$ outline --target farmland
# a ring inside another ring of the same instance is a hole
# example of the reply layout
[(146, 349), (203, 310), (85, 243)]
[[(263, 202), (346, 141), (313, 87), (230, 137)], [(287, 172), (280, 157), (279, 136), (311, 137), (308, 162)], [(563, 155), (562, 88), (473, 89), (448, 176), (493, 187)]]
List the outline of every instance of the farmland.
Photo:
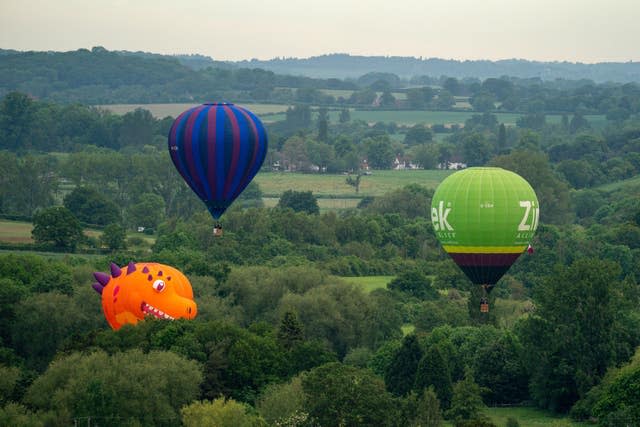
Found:
[(445, 170), (376, 170), (370, 175), (361, 176), (360, 191), (356, 194), (353, 187), (346, 184), (346, 175), (309, 174), (282, 172), (260, 172), (255, 179), (266, 197), (275, 197), (290, 189), (298, 191), (312, 191), (315, 196), (326, 198), (334, 197), (341, 198), (352, 198), (356, 199), (368, 196), (380, 196), (390, 191), (411, 184), (419, 184), (434, 189), (447, 176), (453, 172)]
[[(125, 114), (139, 108), (148, 110), (155, 118), (163, 118), (168, 116), (175, 117), (184, 111), (195, 106), (199, 105), (199, 103), (177, 103), (173, 104), (159, 103), (157, 104), (114, 104), (96, 105), (96, 107), (107, 110), (120, 115)], [(259, 116), (281, 113), (285, 112), (289, 106), (285, 104), (263, 104), (239, 103), (238, 105), (250, 110)]]
[[(382, 122), (394, 122), (401, 126), (411, 126), (418, 123), (422, 123), (427, 125), (440, 124), (450, 125), (455, 124), (462, 125), (477, 112), (469, 111), (437, 111), (415, 110), (367, 110), (351, 109), (351, 120), (362, 120), (369, 123)], [(95, 106), (119, 114), (125, 114), (138, 108), (147, 109), (155, 118), (163, 118), (169, 116), (174, 117), (197, 104), (122, 104), (100, 105)], [(239, 103), (237, 104), (250, 110), (260, 117), (264, 122), (269, 123), (284, 120), (286, 111), (290, 104), (273, 104)], [(521, 114), (515, 113), (496, 113), (497, 121), (513, 127)], [(604, 115), (589, 115), (585, 117), (593, 127), (601, 128), (606, 122)], [(547, 115), (547, 123), (560, 123), (562, 115)], [(332, 110), (329, 112), (330, 120), (334, 123), (338, 121), (339, 110)]]

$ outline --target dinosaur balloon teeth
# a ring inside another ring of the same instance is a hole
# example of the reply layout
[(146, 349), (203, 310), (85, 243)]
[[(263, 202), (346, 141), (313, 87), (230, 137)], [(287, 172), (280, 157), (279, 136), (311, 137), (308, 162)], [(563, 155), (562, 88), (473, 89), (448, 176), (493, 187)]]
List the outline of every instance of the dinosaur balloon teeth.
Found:
[(141, 309), (145, 315), (151, 315), (159, 319), (170, 320), (174, 320), (174, 317), (173, 317), (154, 307), (147, 303), (143, 302), (141, 306)]

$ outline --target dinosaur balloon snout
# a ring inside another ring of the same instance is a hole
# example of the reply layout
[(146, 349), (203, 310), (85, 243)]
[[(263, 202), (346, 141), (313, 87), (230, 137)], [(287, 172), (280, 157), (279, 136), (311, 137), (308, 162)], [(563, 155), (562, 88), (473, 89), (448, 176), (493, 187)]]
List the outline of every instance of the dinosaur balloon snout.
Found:
[(197, 306), (195, 302), (193, 301), (188, 301), (188, 302), (186, 306), (186, 316), (183, 316), (188, 319), (192, 319), (196, 317), (197, 313)]

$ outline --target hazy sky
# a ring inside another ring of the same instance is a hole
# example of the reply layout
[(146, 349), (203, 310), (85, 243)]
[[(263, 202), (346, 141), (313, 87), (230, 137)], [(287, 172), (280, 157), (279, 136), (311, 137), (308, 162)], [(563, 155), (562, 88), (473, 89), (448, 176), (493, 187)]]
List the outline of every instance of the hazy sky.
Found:
[(46, 50), (63, 51), (102, 46), (109, 50), (143, 51), (168, 54), (183, 53), (199, 53), (219, 60), (266, 59), (277, 57), (306, 57), (338, 52), (359, 55), (419, 56), (459, 59), (496, 59), (519, 58), (534, 60), (565, 60), (573, 62), (640, 61), (640, 0), (313, 0), (0, 0), (0, 48), (23, 50)]

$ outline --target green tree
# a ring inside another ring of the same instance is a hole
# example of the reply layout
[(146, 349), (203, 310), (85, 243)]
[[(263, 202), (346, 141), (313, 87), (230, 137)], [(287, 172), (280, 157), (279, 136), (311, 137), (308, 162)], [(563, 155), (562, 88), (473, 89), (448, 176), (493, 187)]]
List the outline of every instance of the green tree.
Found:
[(619, 279), (621, 271), (619, 265), (613, 262), (596, 259), (583, 258), (577, 260), (568, 267), (557, 266), (549, 277), (535, 291), (536, 315), (524, 320), (520, 333), (525, 349), (526, 363), (531, 373), (530, 388), (532, 396), (540, 406), (558, 411), (566, 411), (593, 386), (601, 380), (607, 368), (614, 360), (615, 343), (614, 332), (621, 326), (617, 324), (615, 289), (622, 289)]
[(83, 237), (83, 230), (77, 218), (66, 207), (51, 207), (40, 211), (35, 214), (33, 218), (33, 225), (32, 236), (37, 243), (50, 243), (59, 248), (70, 250), (74, 250)]
[(468, 166), (482, 166), (486, 164), (492, 156), (494, 149), (490, 141), (485, 137), (483, 133), (473, 132), (463, 137), (462, 144), (462, 155), (464, 160)]
[(68, 342), (74, 334), (80, 334), (91, 328), (90, 320), (76, 305), (71, 297), (54, 292), (35, 294), (21, 300), (15, 307), (15, 320), (11, 327), (11, 341), (18, 354), (25, 358), (29, 367), (33, 369), (43, 369), (51, 361), (62, 345)]
[(318, 140), (326, 143), (328, 139), (329, 117), (328, 112), (326, 108), (323, 107), (318, 110), (318, 117), (317, 121), (318, 131)]
[(8, 403), (8, 404), (0, 408), (0, 425), (23, 427), (44, 427), (47, 420), (46, 416), (41, 417), (33, 412), (25, 406), (17, 403)]
[(75, 188), (72, 192), (65, 196), (63, 204), (68, 209), (81, 221), (90, 224), (104, 225), (121, 222), (121, 217), (119, 209), (117, 205), (92, 187), (81, 186)]
[(346, 123), (350, 121), (351, 119), (350, 111), (348, 108), (344, 108), (340, 111), (339, 118), (339, 122), (342, 123)]
[(2, 171), (0, 182), (3, 186), (0, 192), (3, 212), (27, 216), (32, 215), (37, 209), (50, 207), (53, 202), (53, 194), (57, 188), (58, 178), (56, 174), (56, 161), (54, 157), (47, 155), (27, 155), (23, 157), (17, 157), (10, 153), (5, 153), (0, 164)]
[(392, 397), (385, 389), (384, 383), (369, 370), (341, 364), (336, 362), (323, 365), (312, 370), (302, 378), (302, 386), (306, 397), (305, 406), (311, 420), (323, 426), (350, 426), (371, 425), (382, 426), (393, 425), (396, 413), (396, 406)]
[(426, 125), (422, 124), (416, 124), (409, 129), (405, 135), (404, 142), (407, 146), (425, 144), (423, 143), (431, 142), (433, 138), (433, 133)]
[(442, 85), (443, 89), (447, 90), (450, 94), (457, 95), (459, 95), (461, 91), (462, 87), (460, 83), (456, 78), (450, 77), (446, 78)]
[(359, 189), (362, 175), (361, 173), (358, 173), (355, 178), (350, 175), (349, 174), (345, 180), (346, 184), (354, 187), (355, 189), (356, 194), (359, 193)]
[(155, 120), (151, 113), (145, 109), (138, 108), (131, 112), (126, 113), (122, 118), (122, 122), (119, 131), (118, 143), (121, 148), (129, 145), (139, 147), (152, 144), (155, 124)]
[(426, 351), (419, 363), (416, 372), (414, 389), (420, 394), (427, 388), (432, 386), (444, 410), (450, 406), (452, 397), (452, 386), (450, 370), (444, 358), (437, 345), (431, 345)]
[(395, 98), (392, 94), (390, 90), (386, 89), (386, 91), (385, 89), (380, 97), (380, 106), (385, 107), (391, 107), (395, 106), (396, 102)]
[(146, 354), (138, 349), (109, 355), (101, 351), (88, 354), (74, 353), (60, 358), (51, 364), (46, 371), (31, 384), (24, 399), (29, 406), (44, 411), (56, 411), (59, 424), (68, 423), (68, 419), (94, 417), (98, 420), (109, 420), (109, 424), (115, 426), (129, 426), (132, 420), (140, 425), (171, 426), (180, 422), (180, 408), (198, 398), (202, 374), (198, 363), (168, 351), (152, 351)]
[(399, 291), (411, 296), (421, 299), (437, 299), (439, 295), (437, 290), (432, 287), (432, 280), (423, 273), (416, 269), (403, 271), (387, 285), (388, 289)]
[(420, 360), (422, 359), (423, 353), (416, 336), (412, 334), (405, 337), (400, 347), (391, 361), (385, 374), (385, 381), (387, 389), (396, 396), (406, 396), (414, 387), (416, 373)]
[(431, 145), (420, 145), (412, 148), (413, 155), (413, 162), (423, 169), (435, 169), (437, 165), (438, 161), (439, 151), (438, 147)]
[(363, 141), (369, 165), (375, 169), (391, 169), (395, 154), (391, 144), (389, 137), (385, 135), (384, 137), (368, 138)]
[(403, 424), (412, 427), (440, 427), (443, 425), (442, 412), (440, 407), (440, 403), (433, 388), (429, 387), (419, 394), (413, 392), (407, 396), (403, 410)]
[(572, 118), (569, 124), (569, 131), (572, 133), (576, 133), (582, 130), (586, 130), (590, 128), (590, 125), (587, 119), (580, 112), (576, 112)]
[(286, 116), (285, 123), (288, 129), (292, 129), (309, 128), (311, 125), (311, 111), (309, 106), (305, 105), (296, 105), (293, 107), (289, 107), (286, 112)]
[(285, 349), (289, 350), (293, 347), (299, 344), (304, 340), (304, 336), (301, 323), (298, 320), (296, 314), (290, 311), (287, 311), (282, 318), (278, 331), (277, 336), (279, 342)]
[(106, 246), (112, 251), (126, 248), (126, 232), (124, 228), (119, 224), (108, 224), (104, 229), (100, 237), (101, 243)]
[(319, 214), (319, 208), (317, 200), (311, 191), (302, 191), (286, 190), (281, 196), (277, 206), (280, 208), (290, 208), (297, 212), (305, 212), (309, 214)]
[(482, 391), (481, 387), (475, 382), (473, 372), (468, 366), (465, 370), (464, 379), (453, 384), (453, 393), (451, 407), (446, 414), (448, 418), (454, 420), (457, 425), (471, 420), (478, 421), (483, 421), (485, 418), (481, 411), (485, 408), (481, 395)]
[(421, 88), (414, 88), (408, 89), (406, 93), (407, 97), (407, 101), (412, 109), (423, 109), (429, 106), (433, 99), (434, 95), (434, 91), (429, 87), (423, 87)]
[(249, 407), (245, 404), (237, 402), (232, 399), (219, 398), (212, 401), (199, 401), (193, 402), (184, 407), (180, 410), (183, 426), (188, 427), (212, 426), (221, 427), (259, 427), (267, 425), (265, 421), (258, 416), (249, 413)]
[(455, 99), (451, 92), (445, 89), (439, 90), (439, 92), (435, 101), (436, 107), (442, 109), (448, 109), (455, 105)]
[(165, 204), (163, 199), (159, 195), (151, 193), (145, 193), (139, 196), (138, 202), (130, 206), (127, 211), (128, 222), (133, 226), (137, 227), (141, 226), (147, 228), (156, 229), (159, 224), (165, 217)]
[(0, 406), (1, 406), (12, 400), (13, 395), (16, 388), (17, 383), (21, 376), (21, 372), (20, 368), (7, 366), (0, 364)]
[[(271, 425), (291, 425), (289, 426), (301, 425), (308, 417), (308, 413), (304, 412), (305, 395), (302, 386), (302, 381), (301, 376), (296, 376), (290, 382), (279, 384), (269, 384), (262, 392), (256, 403), (256, 408), (259, 414)], [(296, 425), (295, 420), (301, 421)]]
[(26, 151), (30, 148), (32, 143), (28, 137), (31, 131), (32, 123), (35, 115), (36, 105), (30, 96), (19, 92), (11, 92), (4, 96), (0, 105), (0, 148), (15, 151)]
[(516, 404), (527, 400), (529, 396), (528, 389), (529, 376), (522, 359), (523, 347), (516, 335), (507, 331), (498, 340), (478, 349), (475, 361), (476, 380), (480, 386), (487, 388), (488, 392), (484, 396), (484, 400), (489, 404)]
[(300, 135), (294, 135), (286, 140), (282, 146), (281, 155), (284, 169), (292, 171), (306, 171), (310, 169), (310, 159), (305, 141)]
[(506, 128), (504, 124), (505, 123), (500, 123), (498, 134), (497, 143), (497, 148), (499, 152), (501, 152), (506, 149), (507, 143)]
[(475, 110), (481, 112), (486, 112), (491, 111), (495, 109), (494, 102), (495, 104), (495, 98), (491, 93), (485, 92), (481, 92), (476, 94), (470, 98), (470, 103)]

